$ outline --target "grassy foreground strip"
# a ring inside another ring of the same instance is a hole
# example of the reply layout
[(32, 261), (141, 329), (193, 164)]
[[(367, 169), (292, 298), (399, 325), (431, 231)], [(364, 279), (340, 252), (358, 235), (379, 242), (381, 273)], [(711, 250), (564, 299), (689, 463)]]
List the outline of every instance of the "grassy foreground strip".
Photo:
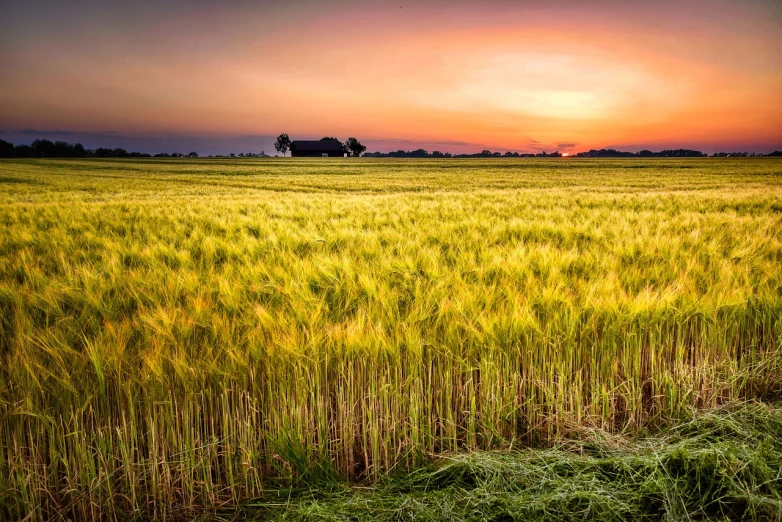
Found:
[(560, 444), (556, 448), (505, 452), (478, 452), (441, 457), (436, 463), (383, 481), (380, 486), (369, 488), (342, 488), (325, 482), (311, 484), (309, 488), (272, 493), (248, 505), (240, 517), (252, 520), (373, 521), (482, 521), (591, 520), (608, 521), (653, 520), (782, 520), (782, 407), (756, 403), (726, 406), (701, 414), (662, 433), (630, 441), (600, 432), (585, 434), (580, 440)]

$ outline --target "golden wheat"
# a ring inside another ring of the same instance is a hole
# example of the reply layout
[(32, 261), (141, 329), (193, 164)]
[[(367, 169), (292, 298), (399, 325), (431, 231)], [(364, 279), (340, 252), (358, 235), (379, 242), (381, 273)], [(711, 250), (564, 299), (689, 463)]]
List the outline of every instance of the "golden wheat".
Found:
[(774, 391), (779, 379), (782, 326), (782, 161), (766, 160), (543, 161), (539, 160), (417, 161), (7, 161), (0, 164), (0, 513), (13, 518), (107, 518), (137, 514), (164, 518), (177, 509), (235, 503), (260, 494), (273, 478), (323, 472), (351, 479), (374, 478), (396, 466), (412, 466), (439, 452), (542, 443), (589, 427), (628, 432), (675, 417), (684, 410)]

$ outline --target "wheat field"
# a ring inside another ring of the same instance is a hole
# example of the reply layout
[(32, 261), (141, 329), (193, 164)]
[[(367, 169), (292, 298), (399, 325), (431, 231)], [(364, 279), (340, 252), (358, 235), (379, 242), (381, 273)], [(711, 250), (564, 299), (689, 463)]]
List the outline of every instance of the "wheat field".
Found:
[(661, 425), (688, 412), (736, 400), (778, 396), (782, 390), (782, 161), (771, 159), (624, 160), (562, 160), (472, 160), (15, 160), (0, 163), (0, 518), (37, 520), (145, 517), (166, 518), (189, 508), (237, 504), (258, 496), (273, 482), (320, 474), (370, 483), (392, 470), (412, 469), (443, 453), (541, 446), (591, 430), (630, 434)]

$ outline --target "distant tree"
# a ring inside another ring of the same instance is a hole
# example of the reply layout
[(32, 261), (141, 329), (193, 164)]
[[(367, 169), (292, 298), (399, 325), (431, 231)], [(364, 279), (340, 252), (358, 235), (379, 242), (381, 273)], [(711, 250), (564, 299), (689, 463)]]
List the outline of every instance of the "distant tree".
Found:
[(32, 146), (28, 145), (19, 145), (14, 148), (14, 156), (18, 158), (29, 158), (36, 157), (36, 151)]
[(54, 143), (49, 140), (43, 139), (35, 139), (31, 144), (36, 156), (46, 158), (55, 157), (55, 147)]
[(491, 151), (487, 149), (484, 149), (480, 154), (480, 156), (489, 157), (492, 155)]
[(365, 150), (366, 152), (367, 147), (363, 145), (360, 141), (353, 137), (349, 137), (344, 144), (347, 149), (351, 152), (354, 157), (359, 157)]
[(4, 140), (0, 139), (0, 157), (5, 158), (9, 158), (14, 157), (14, 148), (15, 148), (13, 144)]
[(283, 133), (278, 136), (274, 145), (276, 150), (282, 153), (284, 157), (285, 155), (290, 148), (291, 144), (291, 140), (287, 134)]
[(197, 158), (199, 157), (197, 152), (190, 152), (187, 156), (191, 158)]
[(73, 148), (69, 143), (62, 141), (55, 141), (52, 148), (52, 153), (53, 157), (64, 158), (72, 157), (73, 153)]
[[(657, 156), (664, 157), (702, 157), (707, 156), (703, 152), (687, 149), (676, 149), (674, 150), (663, 150), (656, 154)], [(745, 156), (746, 156), (746, 153), (741, 153)]]

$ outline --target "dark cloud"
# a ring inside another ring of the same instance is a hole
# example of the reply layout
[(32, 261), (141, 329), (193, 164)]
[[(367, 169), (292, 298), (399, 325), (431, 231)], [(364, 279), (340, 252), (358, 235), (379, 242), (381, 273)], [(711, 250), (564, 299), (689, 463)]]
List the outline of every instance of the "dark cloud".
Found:
[(17, 134), (39, 138), (44, 138), (57, 137), (68, 138), (77, 137), (82, 139), (87, 138), (97, 139), (118, 137), (120, 134), (114, 131), (95, 131), (91, 132), (60, 130), (49, 130), (25, 129), (17, 132)]

